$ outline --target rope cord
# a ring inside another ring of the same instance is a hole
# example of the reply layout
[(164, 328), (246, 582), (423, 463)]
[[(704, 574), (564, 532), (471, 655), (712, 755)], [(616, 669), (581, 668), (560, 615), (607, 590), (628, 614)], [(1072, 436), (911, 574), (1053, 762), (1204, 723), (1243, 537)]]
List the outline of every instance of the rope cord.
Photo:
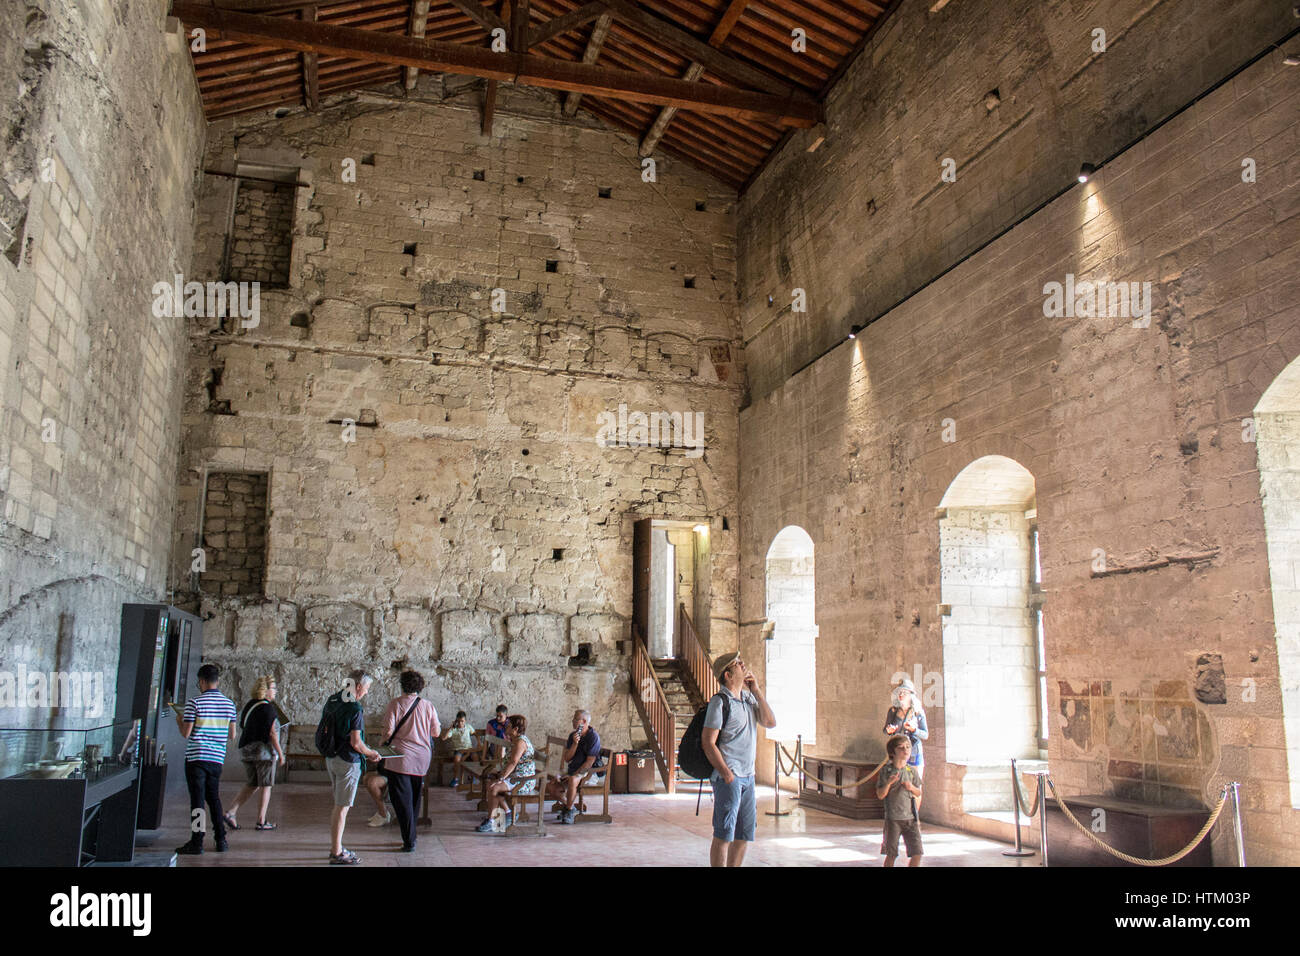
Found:
[[(808, 771), (806, 765), (809, 758), (805, 758), (801, 769), (806, 778), (820, 785), (840, 790), (845, 790), (857, 788), (871, 780), (889, 760), (889, 758), (884, 759), (866, 776), (848, 783), (837, 783), (820, 779)], [(786, 757), (795, 763), (795, 758), (791, 756), (782, 744), (780, 749), (786, 753)]]
[(1205, 837), (1214, 826), (1227, 801), (1227, 786), (1222, 789), (1218, 802), (1204, 825), (1188, 845), (1175, 854), (1155, 860), (1146, 860), (1135, 857), (1113, 848), (1096, 837), (1090, 830), (1077, 820), (1057, 793), (1052, 779), (1048, 775), (1047, 782), (1052, 791), (1052, 795), (1067, 819), (1091, 841), (1113, 856), (1135, 865), (1152, 867), (1165, 866), (1180, 860), (1193, 850)]
[(1038, 811), (1042, 796), (1042, 790), (1036, 790), (1033, 807), (1027, 811), (1026, 806), (1028, 802), (1023, 795), (1022, 784), (1018, 774), (1013, 770), (1012, 776), (1013, 782), (1013, 795), (1019, 806), (1021, 812), (1031, 819), (1035, 816)]
[(785, 749), (783, 746), (778, 744), (778, 750), (776, 755), (779, 772), (788, 776), (793, 776), (797, 768), (796, 762), (794, 758), (789, 756), (787, 752), (785, 756), (789, 759), (789, 767), (787, 770), (785, 758), (782, 757), (782, 753)]

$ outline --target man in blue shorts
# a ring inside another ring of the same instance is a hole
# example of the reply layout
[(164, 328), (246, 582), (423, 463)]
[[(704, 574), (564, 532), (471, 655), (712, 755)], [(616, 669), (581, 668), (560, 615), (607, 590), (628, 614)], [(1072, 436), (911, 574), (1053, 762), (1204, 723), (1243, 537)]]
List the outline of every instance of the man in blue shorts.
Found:
[(704, 753), (715, 769), (710, 779), (714, 798), (713, 837), (710, 849), (710, 865), (716, 867), (741, 865), (749, 842), (754, 840), (756, 823), (755, 764), (758, 724), (770, 729), (776, 725), (776, 718), (758, 687), (756, 679), (736, 652), (719, 657), (714, 664), (714, 673), (723, 689), (709, 701), (701, 741)]

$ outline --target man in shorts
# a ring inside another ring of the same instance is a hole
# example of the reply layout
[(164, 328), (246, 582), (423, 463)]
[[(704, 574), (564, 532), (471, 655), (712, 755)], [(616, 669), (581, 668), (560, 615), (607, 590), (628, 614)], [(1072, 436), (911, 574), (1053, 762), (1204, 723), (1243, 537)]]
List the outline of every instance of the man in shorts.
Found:
[(911, 744), (907, 737), (901, 734), (890, 738), (887, 744), (888, 760), (881, 770), (877, 780), (876, 796), (884, 802), (885, 816), (881, 853), (885, 856), (884, 867), (893, 867), (898, 853), (898, 842), (901, 835), (905, 843), (909, 867), (920, 866), (923, 853), (919, 820), (919, 803), (922, 793), (921, 778), (915, 767), (907, 765), (911, 754)]
[(713, 824), (714, 830), (710, 850), (710, 866), (741, 866), (749, 842), (754, 841), (756, 822), (756, 799), (754, 774), (758, 724), (770, 729), (776, 725), (776, 718), (760, 690), (753, 674), (736, 653), (720, 656), (714, 663), (714, 673), (723, 689), (709, 701), (701, 741), (704, 753), (715, 769), (710, 779), (714, 801)]
[(331, 816), (331, 864), (355, 864), (360, 862), (359, 856), (343, 848), (342, 841), (348, 811), (354, 802), (361, 777), (365, 758), (378, 761), (382, 755), (367, 746), (364, 740), (364, 714), (361, 702), (373, 683), (373, 677), (357, 669), (351, 673), (343, 689), (328, 698), (325, 706), (326, 716), (333, 716), (336, 735), (339, 744), (334, 756), (325, 759), (326, 769), (332, 785), (333, 805)]

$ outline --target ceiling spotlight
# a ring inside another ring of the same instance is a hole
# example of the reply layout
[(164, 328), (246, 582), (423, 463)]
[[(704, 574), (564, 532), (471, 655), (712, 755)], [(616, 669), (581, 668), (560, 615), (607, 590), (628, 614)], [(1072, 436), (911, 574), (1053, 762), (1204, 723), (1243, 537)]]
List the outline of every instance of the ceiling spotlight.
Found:
[(1078, 182), (1083, 183), (1088, 182), (1090, 178), (1096, 171), (1096, 167), (1089, 163), (1083, 163), (1078, 174)]

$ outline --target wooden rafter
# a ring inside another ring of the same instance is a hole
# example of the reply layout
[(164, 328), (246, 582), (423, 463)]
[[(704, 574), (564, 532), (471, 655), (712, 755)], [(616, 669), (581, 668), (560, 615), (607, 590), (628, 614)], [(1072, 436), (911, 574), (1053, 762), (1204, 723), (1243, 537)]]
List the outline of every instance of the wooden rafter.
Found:
[[(732, 0), (707, 42), (711, 47), (720, 48), (746, 8), (752, 0)], [(638, 152), (643, 157), (651, 154), (666, 131), (677, 111), (675, 107), (668, 106), (663, 108), (641, 141)], [(697, 82), (705, 70), (704, 64), (694, 60), (681, 77), (686, 82)]]
[(446, 0), (453, 6), (459, 10), (481, 27), (490, 32), (494, 29), (505, 29), (504, 20), (475, 0)]
[(503, 80), (539, 87), (587, 93), (638, 102), (682, 107), (696, 111), (805, 128), (820, 122), (822, 109), (819, 103), (800, 95), (779, 96), (625, 70), (615, 70), (514, 52), (494, 53), (488, 49), (376, 31), (223, 11), (189, 0), (175, 0), (172, 13), (189, 26), (200, 26), (224, 38), (263, 46)]
[[(424, 38), (426, 30), (430, 5), (430, 0), (413, 0), (411, 11), (409, 34), (412, 38)], [(408, 91), (415, 88), (419, 71), (417, 67), (409, 66), (405, 68), (404, 86)]]
[(529, 46), (529, 0), (511, 0), (510, 27), (510, 49), (517, 53), (527, 53)]
[[(589, 37), (582, 61), (584, 65), (594, 65), (599, 57), (602, 48), (612, 23), (612, 17), (608, 12), (598, 18)], [(563, 107), (563, 113), (567, 116), (575, 116), (582, 95), (581, 91), (574, 91), (567, 94)]]
[(607, 11), (604, 2), (590, 2), (567, 13), (553, 18), (530, 32), (530, 47), (536, 47), (562, 34), (578, 28), (601, 16)]
[(758, 68), (723, 53), (684, 30), (626, 0), (603, 0), (616, 20), (631, 26), (662, 45), (704, 65), (707, 70), (741, 84), (776, 95), (789, 95), (795, 90), (790, 84)]
[(484, 101), (481, 130), (482, 134), (490, 137), (492, 134), (496, 101), (498, 89), (498, 80), (489, 80), (486, 87)]
[[(306, 108), (313, 112), (319, 109), (320, 101), (318, 59), (316, 52), (303, 52), (302, 60), (304, 97)], [(301, 9), (301, 19), (305, 22), (314, 22), (317, 18), (317, 6), (313, 4)]]

